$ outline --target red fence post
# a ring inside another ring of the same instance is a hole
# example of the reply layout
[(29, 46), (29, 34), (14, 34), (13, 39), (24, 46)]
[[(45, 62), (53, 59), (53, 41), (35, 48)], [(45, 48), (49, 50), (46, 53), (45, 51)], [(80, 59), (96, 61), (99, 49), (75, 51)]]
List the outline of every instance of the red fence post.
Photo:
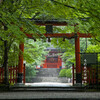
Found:
[(2, 83), (4, 80), (4, 68), (2, 68)]
[(16, 75), (15, 73), (16, 77), (15, 82), (16, 84), (17, 82), (18, 75), (17, 77), (18, 70), (18, 67), (17, 65), (15, 69), (16, 71)]
[(2, 73), (2, 68), (0, 68), (0, 82), (2, 82), (1, 76), (2, 77), (1, 75)]
[(10, 76), (9, 81), (10, 79), (10, 83), (11, 85), (12, 75), (12, 66), (11, 68), (9, 67), (8, 66), (9, 73), (10, 71)]
[(12, 82), (14, 83), (15, 78), (14, 75), (15, 67), (13, 65), (12, 70)]
[(25, 83), (25, 65), (24, 63), (23, 74), (23, 83)]
[(73, 83), (74, 86), (74, 65), (73, 63), (72, 67), (73, 79), (72, 81)]

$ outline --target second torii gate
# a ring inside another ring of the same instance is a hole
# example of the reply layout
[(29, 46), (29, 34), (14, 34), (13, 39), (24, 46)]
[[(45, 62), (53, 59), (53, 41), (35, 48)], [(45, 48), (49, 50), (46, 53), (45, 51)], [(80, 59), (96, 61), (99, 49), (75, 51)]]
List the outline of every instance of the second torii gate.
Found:
[[(43, 35), (47, 38), (69, 38), (67, 39), (75, 38), (75, 52), (76, 66), (76, 83), (80, 83), (80, 85), (82, 81), (81, 77), (82, 79), (81, 72), (81, 68), (80, 53), (80, 38), (91, 38), (91, 35), (89, 34), (84, 34), (77, 32), (75, 33), (61, 33), (47, 34), (47, 33)], [(18, 77), (17, 81), (18, 83), (22, 83), (23, 71), (23, 56), (20, 52), (19, 58), (18, 73)], [(65, 22), (54, 22), (56, 21), (52, 22), (53, 21), (49, 22), (45, 22), (45, 23), (40, 21), (35, 23), (38, 25), (44, 25), (45, 26), (49, 24), (49, 25), (60, 26), (65, 26), (68, 24)], [(24, 43), (20, 43), (19, 48), (23, 53), (24, 51)], [(32, 38), (33, 36), (34, 35), (25, 33), (28, 38)]]

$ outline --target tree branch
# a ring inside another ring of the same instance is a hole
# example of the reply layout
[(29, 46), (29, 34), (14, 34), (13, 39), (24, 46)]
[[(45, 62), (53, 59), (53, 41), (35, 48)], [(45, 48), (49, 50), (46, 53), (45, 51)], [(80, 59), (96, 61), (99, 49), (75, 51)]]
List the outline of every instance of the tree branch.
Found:
[(35, 13), (35, 15), (31, 18), (27, 18), (30, 20), (34, 20), (36, 17), (37, 16), (41, 13), (39, 12)]
[(75, 10), (79, 10), (77, 8), (64, 4), (61, 3), (57, 1), (51, 0), (51, 2), (59, 4), (65, 6), (69, 8), (71, 8)]
[(11, 46), (14, 41), (14, 39), (11, 39), (9, 43), (8, 50), (9, 51)]
[(75, 10), (77, 10), (85, 14), (87, 13), (85, 12), (87, 12), (91, 13), (89, 11), (85, 11), (81, 9), (76, 8), (72, 6), (61, 3), (57, 1), (52, 0), (50, 1), (56, 4), (59, 4), (72, 9)]
[(99, 40), (95, 38), (96, 41), (100, 43), (100, 40)]
[(0, 40), (3, 41), (5, 41), (1, 38), (0, 36)]

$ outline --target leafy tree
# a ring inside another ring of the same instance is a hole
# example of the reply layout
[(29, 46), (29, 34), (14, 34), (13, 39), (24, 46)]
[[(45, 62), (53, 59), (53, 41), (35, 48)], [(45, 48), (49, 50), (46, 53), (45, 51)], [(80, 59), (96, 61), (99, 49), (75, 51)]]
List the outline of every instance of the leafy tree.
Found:
[(45, 60), (45, 56), (49, 53), (48, 52), (44, 50), (50, 45), (47, 43), (39, 40), (38, 39), (35, 43), (34, 40), (32, 40), (26, 39), (24, 53), (24, 59), (26, 62), (26, 82), (30, 82), (31, 80), (36, 74), (37, 73), (36, 66), (41, 65), (41, 63)]
[[(73, 63), (75, 62), (75, 49), (73, 40), (67, 40), (66, 38), (64, 42), (63, 39), (52, 39), (51, 43), (57, 48), (60, 48), (62, 51), (64, 49), (65, 52), (63, 53), (61, 57), (62, 57), (62, 59), (65, 64), (65, 66), (70, 67), (72, 64)], [(57, 41), (57, 42), (56, 43), (56, 41)], [(61, 54), (60, 53), (60, 55), (61, 55)]]
[(31, 79), (35, 76), (38, 71), (36, 69), (36, 65), (34, 63), (32, 64), (27, 63), (25, 66), (26, 70), (25, 68), (26, 71), (25, 76), (26, 83), (29, 82), (31, 82)]
[[(8, 71), (8, 54), (12, 44), (16, 39), (17, 41), (17, 43), (24, 42), (24, 37), (26, 37), (25, 33), (31, 34), (29, 33), (34, 33), (34, 37), (41, 38), (36, 34), (40, 34), (40, 32), (38, 28), (33, 22), (28, 19), (28, 18), (33, 17), (35, 18), (37, 14), (36, 9), (39, 10), (40, 4), (38, 5), (38, 3), (41, 3), (39, 2), (38, 1), (36, 5), (37, 5), (35, 8), (33, 4), (35, 4), (36, 2), (35, 2), (36, 0), (35, 1), (21, 0), (4, 0), (0, 1), (0, 43), (4, 48), (4, 52), (2, 58), (4, 59), (3, 62), (3, 66), (5, 69), (5, 82), (3, 83), (8, 84), (8, 78), (7, 80), (8, 73), (7, 75)], [(22, 26), (23, 30), (23, 31), (20, 29)], [(34, 12), (33, 10), (34, 8)]]
[[(84, 0), (74, 0), (76, 1), (70, 0), (64, 0), (66, 1), (62, 0), (51, 0), (51, 1), (55, 6), (59, 6), (55, 9), (58, 11), (57, 9), (61, 8), (65, 8), (65, 11), (67, 8), (67, 16), (65, 15), (64, 19), (65, 17), (68, 18), (68, 16), (70, 20), (70, 18), (77, 19), (75, 18), (79, 19), (79, 21), (83, 22), (83, 24), (87, 22), (88, 23), (91, 25), (91, 30), (90, 30), (94, 35), (95, 33), (99, 35), (100, 34), (95, 31), (96, 30), (100, 31), (98, 29), (99, 25), (98, 22), (99, 24), (98, 20), (99, 22), (99, 17), (96, 15), (99, 15), (99, 11), (100, 7), (99, 5), (100, 1), (96, 0), (90, 0), (92, 1)], [(63, 14), (64, 13), (60, 14), (63, 15)], [(74, 21), (75, 23), (75, 20)]]
[[(33, 37), (37, 39), (38, 38), (44, 38), (42, 34), (44, 32), (45, 32), (42, 27), (41, 29), (40, 27), (35, 25), (34, 20), (37, 19), (48, 20), (53, 19), (57, 19), (61, 21), (65, 20), (67, 23), (68, 21), (69, 29), (68, 31), (65, 27), (61, 29), (60, 27), (55, 27), (54, 31), (57, 32), (59, 31), (64, 32), (70, 32), (68, 33), (74, 32), (73, 29), (73, 27), (71, 25), (78, 23), (79, 31), (81, 33), (91, 33), (94, 37), (95, 38), (91, 41), (94, 43), (99, 44), (100, 42), (100, 24), (99, 26), (100, 18), (99, 19), (100, 12), (100, 1), (98, 0), (90, 0), (92, 1), (84, 0), (0, 0), (0, 48), (1, 46), (0, 53), (1, 64), (5, 69), (5, 78), (7, 78), (7, 69), (8, 63), (11, 64), (11, 59), (10, 59), (13, 55), (17, 55), (18, 51), (19, 52), (18, 48), (18, 44), (21, 42), (24, 42), (24, 38), (26, 37), (25, 33), (29, 33), (27, 34), (34, 33), (33, 36)], [(56, 43), (54, 39), (53, 41), (55, 45), (56, 44), (60, 46), (58, 47), (65, 48), (66, 43), (70, 46), (66, 49), (67, 53), (66, 52), (63, 56), (63, 59), (67, 54), (67, 57), (69, 52), (69, 58), (69, 63), (70, 61), (74, 61), (73, 56), (70, 56), (70, 55), (73, 55), (74, 47), (69, 41), (64, 42), (60, 42), (63, 40), (58, 40), (59, 43)], [(23, 27), (23, 31), (19, 28)], [(16, 48), (16, 50), (13, 50), (13, 48)], [(71, 54), (70, 53), (71, 51), (73, 53)], [(82, 50), (84, 49), (82, 46)], [(15, 45), (16, 43), (16, 47)]]
[(36, 65), (40, 65), (41, 64), (41, 60), (42, 62), (45, 58), (45, 55), (49, 54), (47, 53), (49, 52), (45, 51), (46, 47), (50, 46), (49, 45), (48, 43), (38, 40), (35, 42), (33, 41), (35, 40), (29, 40), (27, 39), (25, 44), (24, 55), (24, 59), (26, 62), (31, 64), (32, 63), (36, 63)]

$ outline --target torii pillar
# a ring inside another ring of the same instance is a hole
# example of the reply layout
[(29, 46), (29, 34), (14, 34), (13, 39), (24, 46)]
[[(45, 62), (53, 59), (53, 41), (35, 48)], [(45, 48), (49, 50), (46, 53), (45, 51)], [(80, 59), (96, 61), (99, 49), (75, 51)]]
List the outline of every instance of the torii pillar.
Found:
[(78, 34), (77, 32), (75, 39), (75, 51), (76, 65), (76, 85), (77, 83), (81, 84), (82, 82), (82, 76), (81, 71), (81, 67), (80, 54), (80, 36), (79, 38)]
[(24, 47), (24, 43), (20, 43), (19, 46), (19, 51), (20, 49), (19, 54), (19, 59), (18, 70), (18, 74), (17, 83), (23, 83), (23, 65), (24, 67), (23, 62), (23, 57)]

